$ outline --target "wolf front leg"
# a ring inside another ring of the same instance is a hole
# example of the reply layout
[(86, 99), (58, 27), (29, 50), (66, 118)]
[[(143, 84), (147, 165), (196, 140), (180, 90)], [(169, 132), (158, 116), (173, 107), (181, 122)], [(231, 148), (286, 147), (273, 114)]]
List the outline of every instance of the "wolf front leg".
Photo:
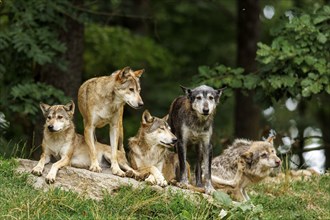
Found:
[(42, 154), (38, 163), (32, 170), (32, 174), (39, 176), (41, 176), (44, 168), (45, 164), (48, 164), (50, 161), (50, 154), (46, 151), (45, 150)]
[(186, 145), (187, 145), (186, 141), (181, 141), (181, 140), (177, 142), (177, 148), (179, 161), (180, 173), (180, 181), (179, 185), (182, 185), (182, 187), (189, 184), (188, 177), (188, 175), (186, 163)]
[(205, 193), (210, 194), (215, 191), (214, 187), (212, 186), (211, 175), (211, 168), (212, 152), (212, 144), (208, 143), (206, 144), (204, 144), (204, 152), (203, 156), (204, 166), (205, 186)]
[(56, 175), (59, 169), (60, 169), (65, 166), (69, 164), (70, 160), (70, 159), (67, 155), (63, 155), (61, 159), (57, 162), (53, 164), (47, 176), (46, 177), (46, 181), (49, 185), (50, 184), (55, 182)]
[(97, 154), (95, 144), (94, 134), (95, 132), (95, 126), (91, 123), (87, 122), (89, 123), (84, 123), (85, 125), (84, 134), (85, 140), (88, 146), (90, 156), (91, 164), (89, 169), (94, 172), (101, 172), (102, 170), (100, 166), (97, 158)]
[[(110, 137), (111, 153), (111, 170), (114, 175), (123, 176), (121, 177), (125, 176), (125, 174), (120, 168), (118, 162), (117, 153), (118, 149), (118, 145), (119, 127), (119, 122), (117, 119), (117, 121), (110, 123), (110, 129), (109, 133)], [(115, 117), (113, 118), (118, 118), (116, 117)]]
[(195, 169), (196, 185), (197, 187), (201, 187), (203, 186), (202, 181), (202, 169), (201, 171), (202, 163), (201, 165), (203, 158), (203, 153), (202, 155), (203, 150), (203, 146), (200, 142), (200, 144), (196, 145), (196, 149), (197, 157)]

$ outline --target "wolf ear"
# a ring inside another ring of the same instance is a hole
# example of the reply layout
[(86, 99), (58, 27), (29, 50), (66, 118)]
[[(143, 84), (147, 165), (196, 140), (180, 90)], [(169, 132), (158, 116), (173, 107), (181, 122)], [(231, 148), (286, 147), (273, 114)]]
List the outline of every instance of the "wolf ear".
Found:
[(121, 70), (120, 71), (118, 75), (118, 77), (121, 81), (121, 79), (127, 78), (128, 75), (131, 69), (130, 67), (125, 67)]
[(135, 77), (140, 78), (142, 74), (143, 74), (145, 70), (143, 69), (135, 71), (134, 72)]
[(167, 115), (163, 117), (163, 120), (168, 121), (169, 115), (168, 113)]
[(64, 108), (67, 112), (70, 117), (73, 117), (75, 108), (75, 105), (73, 101), (71, 100), (70, 102), (65, 105), (64, 104)]
[(185, 87), (181, 85), (180, 86), (183, 91), (187, 96), (191, 94), (191, 89)]
[(271, 136), (269, 137), (268, 137), (266, 141), (273, 145), (273, 140), (277, 137), (275, 136)]
[(41, 110), (42, 110), (44, 116), (46, 117), (49, 110), (51, 106), (47, 104), (43, 103), (40, 103), (39, 105)]
[(216, 102), (219, 103), (220, 98), (223, 92), (227, 87), (224, 87), (220, 89), (216, 89)]
[(148, 110), (146, 110), (143, 112), (142, 119), (142, 123), (145, 124), (152, 123), (154, 119), (151, 115)]
[(241, 157), (246, 163), (251, 165), (253, 160), (253, 155), (254, 157), (253, 152), (249, 151), (248, 151), (246, 152), (245, 153), (241, 155)]

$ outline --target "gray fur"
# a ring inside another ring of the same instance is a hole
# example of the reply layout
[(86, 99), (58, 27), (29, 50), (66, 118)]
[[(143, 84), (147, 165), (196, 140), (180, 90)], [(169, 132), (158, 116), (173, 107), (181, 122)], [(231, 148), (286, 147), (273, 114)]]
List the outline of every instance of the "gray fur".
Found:
[(195, 170), (196, 176), (196, 186), (202, 186), (202, 178), (201, 163), (204, 161), (205, 188), (208, 193), (214, 190), (211, 183), (211, 168), (212, 146), (210, 142), (213, 130), (212, 126), (216, 108), (223, 90), (216, 90), (211, 87), (204, 85), (191, 89), (181, 87), (187, 96), (181, 96), (174, 100), (171, 106), (169, 114), (169, 124), (173, 133), (177, 136), (178, 140), (176, 147), (178, 153), (180, 165), (180, 182), (185, 185), (188, 184), (188, 179), (186, 165), (186, 151), (195, 146), (197, 152), (196, 159), (197, 157), (197, 162)]

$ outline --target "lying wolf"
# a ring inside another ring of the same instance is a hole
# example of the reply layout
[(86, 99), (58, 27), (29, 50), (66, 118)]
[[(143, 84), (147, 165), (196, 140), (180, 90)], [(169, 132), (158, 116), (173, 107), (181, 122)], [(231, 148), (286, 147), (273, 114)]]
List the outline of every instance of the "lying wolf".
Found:
[[(52, 156), (59, 161), (53, 164), (46, 178), (46, 183), (53, 183), (56, 177), (57, 171), (61, 168), (68, 165), (79, 168), (87, 168), (92, 164), (89, 155), (89, 149), (85, 141), (83, 136), (76, 133), (74, 124), (72, 120), (74, 113), (75, 106), (72, 101), (65, 105), (55, 105), (51, 106), (46, 104), (41, 103), (40, 107), (46, 120), (44, 126), (42, 146), (42, 155), (37, 165), (33, 168), (32, 173), (39, 176), (43, 173), (44, 165), (50, 162)], [(103, 157), (109, 163), (111, 163), (111, 150), (110, 146), (95, 142), (96, 153), (96, 157), (99, 163), (103, 162)], [(120, 167), (128, 172), (129, 176), (135, 175), (140, 176), (128, 164), (125, 156), (125, 152), (118, 151), (117, 157)]]
[(171, 105), (169, 113), (169, 123), (173, 133), (177, 136), (178, 140), (176, 147), (178, 153), (180, 168), (180, 184), (183, 186), (189, 184), (186, 163), (187, 150), (192, 151), (191, 147), (195, 147), (197, 163), (195, 168), (196, 186), (201, 187), (202, 185), (202, 172), (201, 165), (204, 160), (204, 169), (205, 187), (206, 193), (211, 193), (214, 189), (211, 183), (211, 169), (212, 147), (210, 142), (213, 130), (213, 120), (216, 108), (223, 90), (222, 88), (217, 90), (205, 85), (204, 85), (191, 89), (181, 87), (186, 95), (176, 98)]
[(270, 137), (264, 141), (254, 141), (239, 139), (235, 140), (233, 144), (226, 149), (220, 156), (215, 157), (212, 161), (212, 180), (213, 186), (217, 189), (221, 189), (228, 192), (236, 201), (245, 201), (250, 199), (246, 191), (246, 187), (252, 184), (258, 183), (269, 175), (273, 169), (279, 167), (282, 161), (276, 156), (276, 152), (273, 146), (273, 141), (274, 137)]
[(123, 117), (123, 111), (125, 103), (134, 108), (139, 108), (144, 105), (140, 95), (140, 84), (139, 79), (144, 70), (133, 71), (128, 67), (126, 67), (121, 70), (116, 71), (109, 76), (98, 77), (90, 79), (83, 83), (79, 89), (78, 94), (78, 106), (84, 121), (84, 136), (89, 149), (91, 161), (90, 171), (101, 172), (101, 168), (98, 163), (95, 144), (95, 129), (109, 125), (110, 143), (112, 149), (111, 152), (111, 170), (113, 174), (121, 176), (125, 175), (118, 165), (117, 158), (117, 152), (118, 148), (123, 151), (123, 127), (122, 123)]
[(174, 145), (177, 140), (176, 136), (172, 133), (168, 124), (167, 123), (168, 115), (163, 118), (152, 117), (148, 110), (145, 110), (142, 116), (142, 120), (140, 128), (136, 136), (129, 139), (129, 148), (130, 150), (128, 156), (130, 162), (133, 168), (139, 172), (141, 176), (147, 177), (145, 181), (162, 186), (166, 186), (170, 182), (176, 182), (178, 175), (179, 162), (177, 154), (169, 150), (169, 149), (174, 147)]

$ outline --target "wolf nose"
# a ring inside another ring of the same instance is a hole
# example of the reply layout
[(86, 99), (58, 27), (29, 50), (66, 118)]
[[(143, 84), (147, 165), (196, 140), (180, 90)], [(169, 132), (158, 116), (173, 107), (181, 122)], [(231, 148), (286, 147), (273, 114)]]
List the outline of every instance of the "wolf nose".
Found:
[(209, 109), (203, 109), (203, 113), (206, 114), (210, 113), (209, 112)]
[(142, 107), (144, 104), (142, 101), (138, 103), (138, 107)]
[(173, 144), (177, 142), (177, 138), (173, 138), (172, 141)]
[(54, 126), (53, 125), (49, 125), (48, 128), (49, 130), (53, 130)]
[(277, 167), (280, 166), (281, 162), (281, 160), (276, 160), (278, 161), (275, 161)]

